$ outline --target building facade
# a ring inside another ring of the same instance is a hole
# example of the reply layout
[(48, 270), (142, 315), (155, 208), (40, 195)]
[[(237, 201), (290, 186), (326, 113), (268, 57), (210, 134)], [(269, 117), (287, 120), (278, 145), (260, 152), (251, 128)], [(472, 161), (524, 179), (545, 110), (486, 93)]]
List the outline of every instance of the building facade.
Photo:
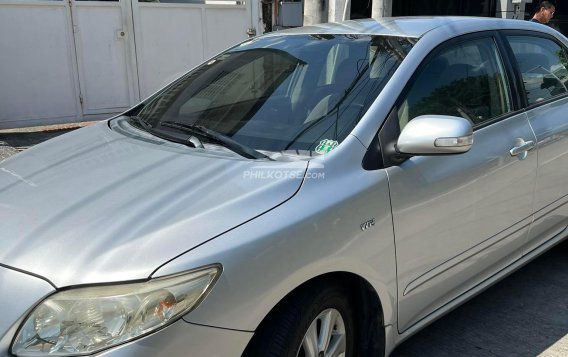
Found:
[[(276, 0), (262, 0), (264, 9), (263, 16), (266, 26), (266, 31), (278, 30), (284, 28), (326, 22), (333, 22), (348, 19), (371, 18), (391, 16), (469, 16), (494, 17), (524, 20), (531, 19), (539, 0), (455, 0), (442, 2), (438, 0), (291, 0), (280, 1)], [(559, 4), (550, 25), (564, 34), (568, 34), (568, 5), (565, 9)]]

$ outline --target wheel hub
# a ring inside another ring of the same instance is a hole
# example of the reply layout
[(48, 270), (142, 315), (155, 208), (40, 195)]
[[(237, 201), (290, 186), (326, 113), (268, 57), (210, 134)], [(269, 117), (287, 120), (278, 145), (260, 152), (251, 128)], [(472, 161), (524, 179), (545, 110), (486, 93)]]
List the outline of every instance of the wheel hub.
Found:
[(345, 357), (347, 346), (347, 342), (345, 324), (340, 312), (335, 309), (327, 309), (323, 311), (313, 320), (305, 334), (298, 351), (297, 357)]

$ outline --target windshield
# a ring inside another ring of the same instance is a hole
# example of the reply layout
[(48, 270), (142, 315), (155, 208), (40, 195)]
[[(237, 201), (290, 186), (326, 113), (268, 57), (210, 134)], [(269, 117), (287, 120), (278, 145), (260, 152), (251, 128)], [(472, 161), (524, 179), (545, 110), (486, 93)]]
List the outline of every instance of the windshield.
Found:
[(289, 36), (268, 36), (250, 40), (223, 53), (185, 75), (156, 96), (151, 98), (136, 112), (132, 113), (145, 130), (175, 131), (183, 126), (205, 128), (223, 135), (248, 148), (269, 152), (290, 152), (295, 154), (312, 156), (325, 153), (337, 146), (349, 134), (392, 75), (412, 46), (411, 39), (380, 36), (356, 35), (293, 35)]

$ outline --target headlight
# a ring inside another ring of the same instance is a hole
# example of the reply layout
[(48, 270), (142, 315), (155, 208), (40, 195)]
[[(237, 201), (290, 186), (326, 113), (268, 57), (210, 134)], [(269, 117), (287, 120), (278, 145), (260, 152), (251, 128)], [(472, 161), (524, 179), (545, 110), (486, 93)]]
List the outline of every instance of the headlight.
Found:
[(71, 289), (50, 296), (37, 306), (26, 319), (12, 345), (12, 353), (18, 356), (61, 356), (90, 354), (134, 339), (152, 332), (173, 322), (196, 307), (211, 289), (221, 272), (221, 267), (217, 265), (173, 276), (151, 280), (147, 282)]

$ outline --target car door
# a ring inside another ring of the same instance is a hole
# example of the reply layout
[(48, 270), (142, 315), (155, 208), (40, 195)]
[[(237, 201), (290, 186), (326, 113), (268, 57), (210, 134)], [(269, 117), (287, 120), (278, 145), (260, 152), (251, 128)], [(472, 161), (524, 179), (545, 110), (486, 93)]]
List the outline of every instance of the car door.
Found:
[(568, 57), (565, 48), (551, 36), (527, 32), (510, 32), (506, 37), (521, 74), (529, 121), (536, 135), (538, 146), (538, 174), (535, 193), (535, 218), (527, 241), (526, 254), (565, 231), (568, 224), (568, 122), (567, 118), (568, 104)]
[(532, 218), (532, 207), (537, 164), (535, 151), (530, 149), (536, 140), (526, 116), (519, 108), (515, 89), (508, 79), (512, 77), (512, 71), (498, 45), (499, 41), (491, 32), (454, 39), (438, 48), (428, 56), (407, 85), (385, 127), (399, 126), (399, 131), (416, 116), (431, 114), (460, 116), (470, 120), (474, 128), (474, 141), (471, 151), (460, 155), (428, 156), (414, 156), (388, 168), (396, 248), (399, 314), (399, 333), (404, 331), (520, 257)]

